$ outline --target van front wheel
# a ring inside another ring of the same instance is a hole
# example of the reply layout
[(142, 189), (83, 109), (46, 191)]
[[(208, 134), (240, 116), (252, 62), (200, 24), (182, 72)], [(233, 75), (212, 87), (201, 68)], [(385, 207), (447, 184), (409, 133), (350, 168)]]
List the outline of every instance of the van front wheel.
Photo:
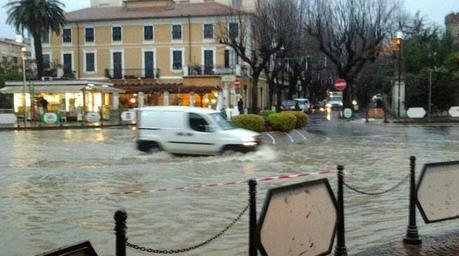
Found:
[(161, 148), (157, 142), (151, 141), (137, 141), (137, 149), (140, 151), (148, 153), (161, 151)]

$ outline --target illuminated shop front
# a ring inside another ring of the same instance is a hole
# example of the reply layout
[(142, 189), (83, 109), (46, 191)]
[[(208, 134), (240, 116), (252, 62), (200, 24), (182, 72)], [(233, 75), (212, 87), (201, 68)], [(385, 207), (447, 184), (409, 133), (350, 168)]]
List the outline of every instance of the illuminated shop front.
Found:
[(20, 115), (24, 113), (24, 95), (25, 99), (26, 113), (28, 113), (28, 119), (38, 120), (39, 116), (45, 113), (59, 113), (71, 119), (89, 112), (94, 112), (103, 113), (103, 117), (112, 109), (118, 109), (118, 94), (122, 91), (113, 87), (111, 83), (98, 82), (94, 81), (66, 80), (58, 80), (54, 81), (30, 81), (26, 83), (26, 94), (23, 93), (23, 81), (9, 81), (5, 83), (5, 87), (0, 89), (0, 93), (9, 94), (13, 94), (14, 102), (14, 110), (16, 114)]
[(124, 91), (126, 93), (121, 93), (119, 98), (120, 108), (135, 108), (145, 106), (162, 106), (166, 105), (187, 106), (193, 106), (206, 108), (210, 107), (215, 109), (217, 106), (218, 93), (221, 89), (217, 86), (185, 86), (179, 83), (163, 84), (143, 84), (130, 82), (132, 83), (125, 83), (115, 84), (115, 87)]

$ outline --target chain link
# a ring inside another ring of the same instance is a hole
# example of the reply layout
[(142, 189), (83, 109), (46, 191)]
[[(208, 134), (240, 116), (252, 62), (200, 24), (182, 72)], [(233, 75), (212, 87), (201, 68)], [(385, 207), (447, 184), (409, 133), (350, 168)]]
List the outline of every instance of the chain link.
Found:
[(390, 192), (396, 189), (402, 185), (410, 176), (410, 174), (407, 175), (407, 176), (403, 178), (400, 182), (393, 187), (383, 191), (379, 192), (366, 192), (361, 189), (353, 187), (345, 182), (342, 183), (349, 189), (357, 193), (359, 193), (365, 195), (371, 195), (373, 196), (382, 195), (386, 193)]
[(144, 252), (156, 254), (176, 254), (191, 251), (204, 246), (215, 240), (220, 237), (227, 231), (237, 223), (245, 213), (248, 210), (249, 206), (247, 205), (230, 224), (224, 228), (224, 229), (214, 236), (196, 245), (184, 248), (176, 249), (154, 249), (145, 247), (130, 243), (126, 240), (126, 246), (131, 248), (137, 250)]

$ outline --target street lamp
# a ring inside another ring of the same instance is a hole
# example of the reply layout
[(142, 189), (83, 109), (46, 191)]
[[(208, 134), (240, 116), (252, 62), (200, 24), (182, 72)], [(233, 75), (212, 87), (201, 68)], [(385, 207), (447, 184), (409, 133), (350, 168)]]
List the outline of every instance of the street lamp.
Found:
[[(23, 96), (22, 103), (24, 111), (23, 110), (24, 118), (24, 127), (26, 127), (27, 119), (26, 99), (26, 76), (25, 71), (26, 73), (25, 66), (25, 61), (26, 57), (27, 49), (24, 45), (23, 47), (21, 47), (22, 68), (23, 78)], [(17, 35), (15, 40), (18, 44), (22, 44), (23, 46), (24, 40), (22, 35)]]
[(400, 118), (400, 114), (401, 102), (400, 97), (401, 99), (401, 71), (402, 67), (401, 66), (402, 48), (403, 34), (400, 30), (396, 35), (396, 42), (398, 46), (398, 89), (397, 105), (398, 109), (397, 117)]

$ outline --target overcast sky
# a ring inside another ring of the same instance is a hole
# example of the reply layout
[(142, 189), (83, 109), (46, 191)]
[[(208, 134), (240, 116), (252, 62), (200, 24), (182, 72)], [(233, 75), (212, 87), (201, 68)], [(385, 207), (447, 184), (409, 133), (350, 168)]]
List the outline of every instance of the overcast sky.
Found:
[[(440, 25), (444, 25), (444, 16), (452, 12), (459, 12), (459, 0), (405, 0), (405, 8), (414, 14), (417, 10), (421, 11), (422, 15), (426, 17), (427, 19)], [(6, 17), (7, 15), (4, 6), (9, 0), (0, 0), (0, 37), (15, 38), (15, 32), (13, 28), (5, 24)], [(87, 7), (90, 5), (90, 0), (60, 0), (66, 5), (65, 10), (70, 11)]]

